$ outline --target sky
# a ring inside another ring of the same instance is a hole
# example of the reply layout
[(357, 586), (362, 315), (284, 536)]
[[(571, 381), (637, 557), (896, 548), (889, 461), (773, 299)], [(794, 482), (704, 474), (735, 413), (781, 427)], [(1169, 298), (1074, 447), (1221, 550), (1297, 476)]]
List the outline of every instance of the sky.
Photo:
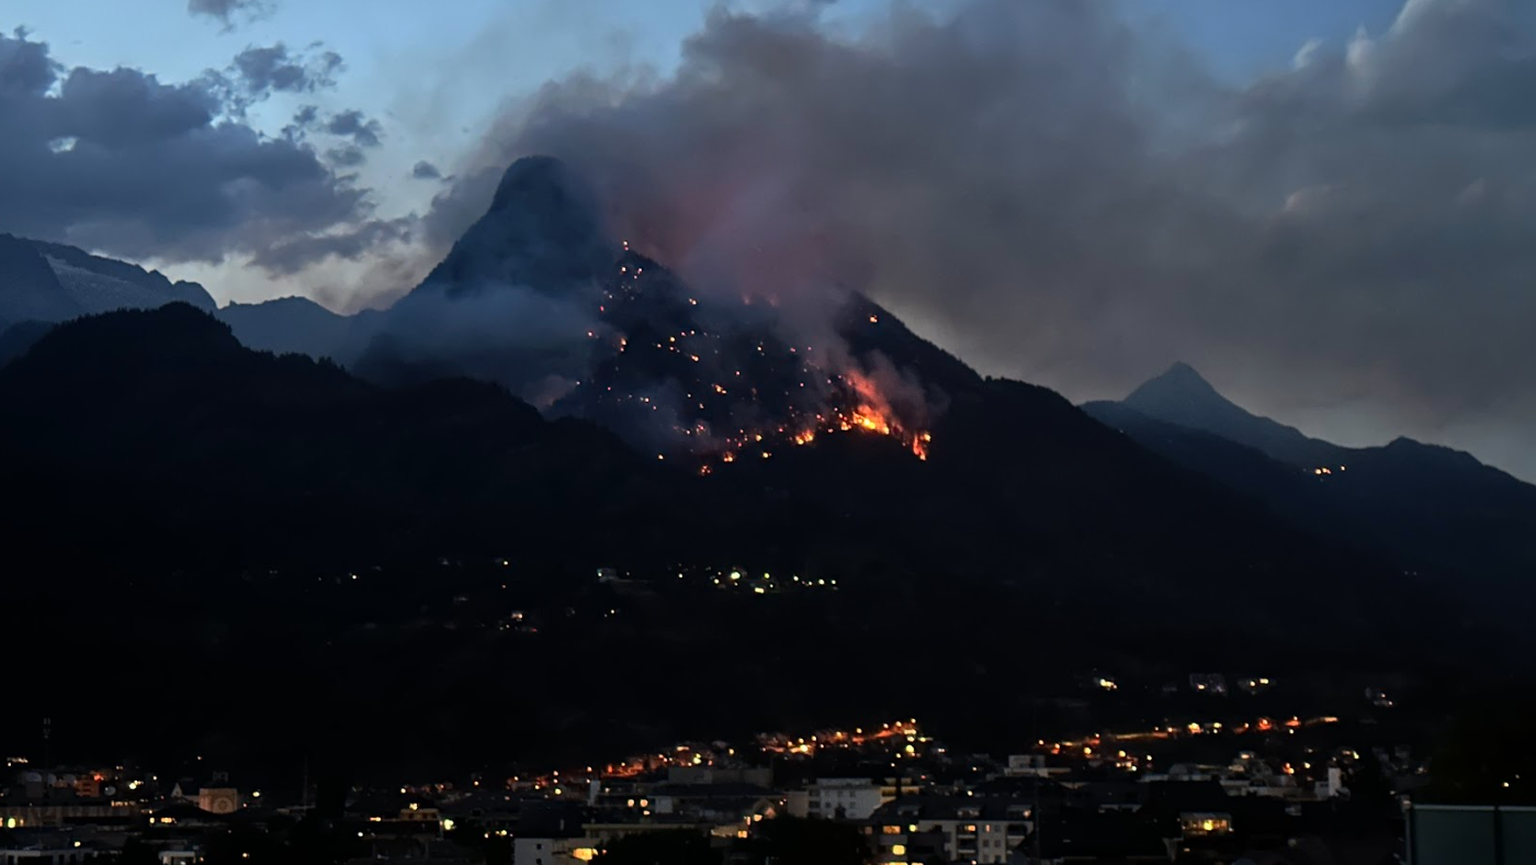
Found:
[(867, 292), (980, 369), (1053, 386), (1075, 400), (1120, 396), (1178, 359), (1188, 361), (1244, 406), (1347, 444), (1380, 443), (1400, 434), (1461, 447), (1527, 478), (1536, 478), (1536, 349), (1524, 329), (1536, 309), (1536, 10), (1505, 0), (749, 0), (438, 0), (2, 0), (0, 17), (0, 231), (65, 241), (201, 282), (223, 303), (304, 294), (342, 312), (387, 303), (411, 287), (485, 204), (505, 163), (530, 151), (552, 151), (624, 194), (623, 215), (678, 267), (732, 257), (744, 232)]

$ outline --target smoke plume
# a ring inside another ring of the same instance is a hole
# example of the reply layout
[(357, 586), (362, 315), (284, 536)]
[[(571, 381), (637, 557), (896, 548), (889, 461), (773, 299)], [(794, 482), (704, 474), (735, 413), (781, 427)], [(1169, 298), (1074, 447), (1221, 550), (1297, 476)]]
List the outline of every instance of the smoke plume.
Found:
[(1118, 395), (1175, 359), (1191, 360), (1228, 392), (1261, 410), (1319, 421), (1328, 433), (1328, 407), (1346, 405), (1364, 436), (1400, 431), (1468, 446), (1512, 468), (1536, 472), (1516, 443), (1536, 430), (1536, 397), (1528, 383), (1536, 352), (1523, 324), (1536, 315), (1535, 248), (1536, 41), (1513, 7), (1497, 1), (1411, 0), (1388, 32), (1339, 45), (1301, 45), (1293, 66), (1241, 87), (1218, 81), (1177, 49), (1130, 30), (1117, 4), (1092, 0), (968, 0), (939, 15), (901, 5), (857, 33), (823, 26), (819, 3), (771, 16), (717, 11), (687, 44), (675, 75), (580, 73), (514, 102), (426, 219), (429, 236), (454, 237), (491, 194), (484, 172), (530, 152), (562, 157), (600, 189), (616, 233), (697, 283), (770, 298), (840, 286), (861, 289), (984, 370), (1028, 377), (1082, 398)]

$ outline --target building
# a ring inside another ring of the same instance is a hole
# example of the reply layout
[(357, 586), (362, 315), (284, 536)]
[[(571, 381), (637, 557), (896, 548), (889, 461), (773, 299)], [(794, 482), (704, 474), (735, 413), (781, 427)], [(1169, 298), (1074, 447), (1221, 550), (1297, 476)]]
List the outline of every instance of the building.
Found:
[(591, 861), (596, 857), (598, 850), (596, 843), (585, 837), (554, 838), (538, 837), (519, 837), (514, 840), (512, 865), (570, 865)]
[(101, 854), (97, 851), (78, 849), (28, 848), (17, 849), (11, 848), (0, 849), (0, 865), (76, 865), (94, 860)]
[(751, 784), (720, 783), (716, 784), (666, 784), (655, 785), (651, 790), (649, 799), (653, 815), (671, 818), (683, 818), (698, 822), (734, 822), (754, 814), (773, 815), (777, 809), (778, 797), (771, 790)]
[(102, 800), (64, 800), (57, 802), (45, 802), (0, 804), (0, 827), (8, 829), (60, 826), (69, 823), (98, 822), (117, 823), (135, 822), (142, 813), (137, 804)]
[(878, 808), (870, 819), (870, 833), (876, 853), (876, 862), (886, 865), (908, 861), (914, 849), (938, 847), (949, 861), (974, 862), (978, 865), (1003, 865), (1033, 828), (1032, 804), (1019, 799), (964, 796), (924, 796), (903, 797)]
[(803, 789), (791, 791), (787, 795), (786, 808), (790, 815), (799, 818), (864, 821), (869, 819), (879, 807), (896, 798), (896, 787), (869, 779), (827, 778), (818, 779)]

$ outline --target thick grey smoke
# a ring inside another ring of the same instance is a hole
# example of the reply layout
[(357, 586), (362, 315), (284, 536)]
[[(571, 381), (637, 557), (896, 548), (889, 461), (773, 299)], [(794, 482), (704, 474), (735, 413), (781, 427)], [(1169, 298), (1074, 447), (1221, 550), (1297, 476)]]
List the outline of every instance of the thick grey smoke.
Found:
[(680, 69), (666, 80), (578, 75), (516, 102), (427, 219), (428, 237), (450, 238), (479, 213), (494, 186), (485, 172), (527, 153), (549, 153), (570, 161), (602, 190), (623, 237), (696, 279), (765, 292), (836, 283), (863, 289), (984, 370), (1027, 377), (1081, 398), (1118, 395), (1176, 359), (1190, 360), (1239, 400), (1330, 433), (1328, 406), (1369, 421), (1355, 431), (1375, 437), (1394, 430), (1471, 447), (1492, 460), (1536, 477), (1536, 460), (1513, 445), (1536, 434), (1536, 342), (1525, 334), (1536, 305), (1536, 40), (1514, 5), (1492, 0), (1410, 0), (1390, 31), (1337, 45), (1301, 45), (1293, 67), (1238, 89), (1217, 81), (1172, 46), (1157, 45), (1127, 28), (1115, 4), (1090, 0), (969, 0), (948, 16), (924, 15), (901, 4), (861, 35), (829, 34), (811, 3), (798, 15), (755, 16), (718, 11), (686, 46)]

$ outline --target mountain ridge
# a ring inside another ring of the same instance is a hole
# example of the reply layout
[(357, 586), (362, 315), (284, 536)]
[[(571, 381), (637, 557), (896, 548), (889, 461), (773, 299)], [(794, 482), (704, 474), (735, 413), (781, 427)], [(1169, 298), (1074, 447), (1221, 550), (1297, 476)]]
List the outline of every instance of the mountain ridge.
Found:
[[(522, 569), (612, 565), (661, 576), (704, 563), (761, 563), (766, 571), (819, 576), (889, 599), (912, 628), (938, 604), (958, 610), (980, 597), (992, 611), (1030, 611), (1045, 618), (1064, 647), (1114, 646), (1160, 657), (1217, 644), (1231, 661), (1325, 657), (1370, 667), (1410, 663), (1398, 648), (1425, 617), (1462, 609), (1443, 587), (1404, 582), (1379, 560), (1309, 534), (1113, 432), (1046, 388), (992, 378), (961, 392), (934, 422), (931, 458), (919, 461), (895, 438), (861, 429), (721, 465), (702, 478), (688, 460), (654, 459), (593, 422), (548, 418), (497, 385), (459, 378), (390, 387), (364, 382), (333, 363), (250, 350), (204, 311), (181, 304), (87, 317), (57, 326), (27, 354), (0, 370), (0, 403), (25, 407), (0, 432), (0, 448), (29, 458), (0, 464), (15, 557), (49, 557), (79, 593), (129, 572), (155, 583), (168, 574), (207, 574), (198, 592), (217, 598), (221, 574), (356, 568), (359, 562), (517, 559)], [(1005, 653), (1011, 629), (999, 627), (963, 643), (985, 653)], [(843, 626), (810, 603), (800, 625), (819, 632)], [(708, 631), (681, 626), (669, 639), (685, 644)], [(1108, 604), (1083, 604), (1082, 587), (1091, 585)], [(1447, 627), (1460, 632), (1469, 620), (1457, 611)], [(1365, 627), (1355, 617), (1366, 608), (1376, 611)]]
[(214, 300), (200, 284), (172, 281), (158, 271), (89, 253), (76, 247), (0, 234), (0, 325), (11, 325), (32, 321), (57, 322), (84, 315), (126, 308), (148, 308), (179, 301), (210, 311), (216, 308)]
[(1276, 459), (1299, 466), (1316, 466), (1336, 462), (1337, 446), (1307, 436), (1298, 429), (1251, 413), (1227, 399), (1190, 365), (1181, 361), (1172, 365), (1168, 370), (1137, 387), (1119, 403), (1152, 418), (1211, 432), (1233, 441), (1255, 447)]
[(1536, 567), (1536, 485), (1528, 484), (1461, 451), (1400, 436), (1381, 446), (1351, 448), (1304, 436), (1298, 430), (1249, 413), (1227, 400), (1186, 364), (1136, 389), (1126, 401), (1085, 403), (1084, 411), (1155, 452), (1265, 505), (1284, 518), (1336, 539), (1353, 542), (1389, 555), (1405, 569), (1432, 572), (1444, 579), (1468, 580), (1475, 594), (1513, 619), (1530, 614), (1536, 599), (1527, 577)]

